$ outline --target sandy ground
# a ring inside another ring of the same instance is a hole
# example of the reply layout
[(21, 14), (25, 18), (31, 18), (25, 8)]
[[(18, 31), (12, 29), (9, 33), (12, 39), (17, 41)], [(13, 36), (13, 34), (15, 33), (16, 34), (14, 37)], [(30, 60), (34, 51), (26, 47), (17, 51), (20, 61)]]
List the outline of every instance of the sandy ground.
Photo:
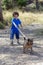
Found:
[(43, 27), (43, 25), (36, 25), (38, 26), (34, 25), (29, 25), (31, 26), (27, 26), (20, 30), (22, 30), (22, 31), (27, 37), (32, 38), (33, 38), (33, 44), (34, 42), (33, 47), (33, 53), (31, 54), (30, 55), (29, 50), (25, 55), (23, 52), (23, 45), (24, 41), (22, 36), (20, 36), (20, 41), (21, 45), (19, 45), (16, 43), (16, 39), (14, 39), (14, 42), (15, 46), (10, 46), (9, 32), (9, 29), (4, 30), (0, 30), (0, 65), (43, 65), (43, 36), (38, 36), (34, 35), (36, 34), (35, 30), (38, 29), (42, 29)]

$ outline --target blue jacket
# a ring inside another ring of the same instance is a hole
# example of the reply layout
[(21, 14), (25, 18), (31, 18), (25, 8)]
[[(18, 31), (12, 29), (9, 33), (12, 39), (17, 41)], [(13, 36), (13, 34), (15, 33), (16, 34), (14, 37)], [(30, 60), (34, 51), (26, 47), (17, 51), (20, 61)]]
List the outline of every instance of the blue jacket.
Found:
[(19, 30), (14, 26), (13, 21), (17, 26), (18, 28), (20, 24), (21, 26), (21, 21), (19, 19), (13, 18), (12, 21), (11, 30), (13, 30), (17, 32)]

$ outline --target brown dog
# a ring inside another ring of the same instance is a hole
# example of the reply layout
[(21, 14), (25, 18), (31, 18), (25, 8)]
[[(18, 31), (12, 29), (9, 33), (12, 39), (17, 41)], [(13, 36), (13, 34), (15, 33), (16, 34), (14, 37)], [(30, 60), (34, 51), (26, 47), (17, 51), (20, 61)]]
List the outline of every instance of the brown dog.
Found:
[(31, 49), (31, 53), (32, 51), (33, 39), (27, 39), (27, 41), (24, 37), (25, 42), (24, 40), (23, 51), (25, 54), (27, 49), (28, 51), (29, 47)]

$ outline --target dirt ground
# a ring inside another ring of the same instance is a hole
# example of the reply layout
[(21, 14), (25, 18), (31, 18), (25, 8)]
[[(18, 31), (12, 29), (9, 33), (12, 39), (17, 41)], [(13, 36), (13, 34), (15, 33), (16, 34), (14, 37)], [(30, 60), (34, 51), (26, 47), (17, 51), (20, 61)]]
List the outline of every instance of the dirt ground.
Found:
[(30, 55), (29, 50), (25, 55), (23, 52), (23, 46), (24, 40), (22, 36), (20, 34), (20, 41), (21, 45), (19, 45), (16, 43), (16, 39), (14, 37), (14, 43), (15, 45), (14, 46), (10, 46), (10, 42), (9, 35), (10, 37), (9, 33), (9, 29), (1, 30), (0, 31), (0, 65), (43, 65), (43, 35), (36, 35), (37, 31), (36, 33), (36, 29), (38, 32), (38, 29), (43, 29), (43, 25), (36, 25), (38, 24), (34, 25), (33, 24), (31, 25), (28, 26), (28, 25), (24, 27), (22, 28), (24, 29), (21, 29), (24, 34), (29, 38), (33, 38), (33, 44), (34, 42), (33, 47), (33, 53), (31, 54)]

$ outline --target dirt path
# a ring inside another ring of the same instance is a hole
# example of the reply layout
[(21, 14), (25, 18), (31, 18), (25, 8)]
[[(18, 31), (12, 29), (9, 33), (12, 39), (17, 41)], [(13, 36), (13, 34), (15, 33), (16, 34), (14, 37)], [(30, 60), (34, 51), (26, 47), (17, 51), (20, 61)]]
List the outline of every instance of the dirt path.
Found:
[[(36, 27), (33, 27), (33, 25), (31, 26), (27, 26), (22, 29), (21, 29), (26, 36), (30, 38), (31, 38), (35, 39), (32, 41), (34, 41), (33, 48), (33, 53), (31, 55), (29, 52), (25, 54), (23, 52), (23, 45), (19, 45), (16, 43), (16, 38), (14, 41), (15, 46), (10, 46), (10, 42), (8, 30), (7, 31), (6, 36), (5, 34), (1, 34), (0, 32), (0, 65), (43, 65), (43, 36), (37, 35), (36, 34), (35, 30), (40, 29), (41, 29), (43, 28), (39, 26), (38, 28), (38, 25), (36, 29)], [(22, 36), (20, 36), (20, 40), (21, 44), (23, 44), (24, 41)], [(6, 32), (5, 30), (4, 33)], [(40, 27), (40, 28), (39, 29), (39, 27)]]

